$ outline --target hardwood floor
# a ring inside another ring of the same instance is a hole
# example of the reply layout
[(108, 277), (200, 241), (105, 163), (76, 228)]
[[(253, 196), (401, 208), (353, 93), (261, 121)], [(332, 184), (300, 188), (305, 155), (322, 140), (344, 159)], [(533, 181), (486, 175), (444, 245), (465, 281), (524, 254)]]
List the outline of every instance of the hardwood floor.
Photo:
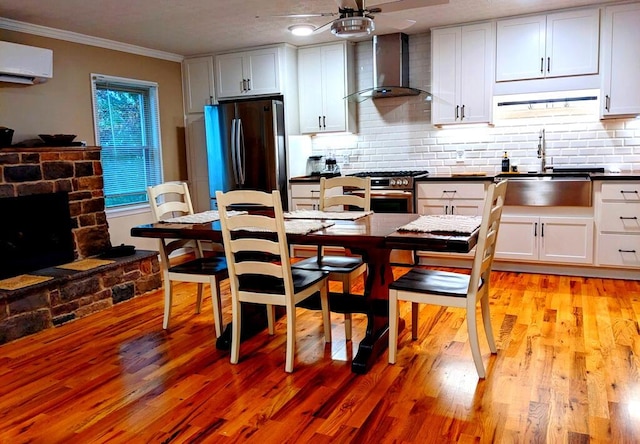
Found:
[[(386, 352), (367, 375), (356, 375), (350, 372), (350, 360), (364, 331), (364, 317), (354, 316), (354, 341), (345, 344), (342, 315), (333, 315), (333, 344), (324, 345), (320, 312), (299, 311), (295, 373), (284, 373), (285, 319), (278, 321), (275, 337), (262, 333), (242, 344), (240, 364), (230, 365), (228, 352), (216, 350), (210, 299), (205, 300), (202, 314), (194, 315), (195, 284), (178, 284), (171, 331), (162, 331), (162, 293), (158, 291), (69, 324), (0, 346), (0, 443), (180, 443), (184, 442), (333, 443), (467, 443), (472, 442), (495, 443), (624, 443), (640, 442), (640, 282), (496, 272), (492, 273), (492, 318), (499, 354), (490, 356), (485, 339), (480, 342), (489, 377), (478, 381), (467, 341), (464, 311), (423, 305), (420, 315), (419, 341), (410, 340), (410, 327), (401, 332), (397, 365), (388, 365)], [(228, 284), (223, 282), (224, 320), (229, 322)], [(410, 323), (409, 304), (401, 305), (403, 316)]]

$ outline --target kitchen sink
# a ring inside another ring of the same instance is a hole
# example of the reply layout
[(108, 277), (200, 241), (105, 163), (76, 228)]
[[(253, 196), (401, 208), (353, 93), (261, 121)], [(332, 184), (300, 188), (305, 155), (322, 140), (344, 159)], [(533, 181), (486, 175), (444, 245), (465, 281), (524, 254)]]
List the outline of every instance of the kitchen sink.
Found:
[(589, 173), (569, 172), (555, 172), (551, 173), (504, 174), (496, 176), (497, 180), (507, 179), (509, 183), (505, 199), (505, 205), (520, 206), (571, 206), (588, 207), (592, 206), (592, 182)]

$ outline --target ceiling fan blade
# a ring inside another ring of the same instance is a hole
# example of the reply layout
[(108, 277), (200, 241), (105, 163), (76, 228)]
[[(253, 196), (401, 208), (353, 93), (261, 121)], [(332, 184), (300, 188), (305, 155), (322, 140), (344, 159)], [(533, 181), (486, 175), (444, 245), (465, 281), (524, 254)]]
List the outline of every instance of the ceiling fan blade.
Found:
[(440, 5), (449, 3), (449, 0), (371, 0), (367, 2), (367, 7), (374, 6), (381, 9), (383, 13), (401, 11), (411, 9)]
[[(362, 0), (336, 0), (337, 6), (338, 4), (339, 9), (347, 9), (360, 10), (358, 9), (362, 7)], [(357, 5), (359, 1), (360, 5)]]
[(318, 34), (326, 31), (330, 29), (333, 22), (334, 21), (331, 21), (317, 28), (313, 31), (313, 34)]
[[(322, 13), (318, 13), (296, 14), (288, 14), (270, 15), (269, 17), (292, 18), (303, 18), (326, 17), (330, 17), (339, 15), (338, 13), (330, 12), (324, 12)], [(256, 16), (256, 18), (260, 18), (262, 16)]]
[(417, 22), (414, 20), (401, 19), (382, 14), (374, 16), (374, 22), (381, 26), (390, 27), (398, 30), (402, 30), (406, 29), (410, 27)]

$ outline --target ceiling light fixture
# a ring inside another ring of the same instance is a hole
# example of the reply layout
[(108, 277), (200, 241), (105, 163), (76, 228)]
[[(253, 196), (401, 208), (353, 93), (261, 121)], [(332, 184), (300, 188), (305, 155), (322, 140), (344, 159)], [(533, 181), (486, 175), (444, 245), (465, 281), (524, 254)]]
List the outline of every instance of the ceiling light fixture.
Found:
[(307, 36), (311, 34), (315, 31), (316, 27), (310, 24), (294, 24), (296, 25), (289, 26), (288, 29), (293, 35), (300, 36)]
[(331, 32), (338, 37), (349, 38), (365, 37), (375, 30), (375, 24), (371, 18), (367, 17), (351, 16), (353, 17), (345, 17), (336, 19), (331, 26)]

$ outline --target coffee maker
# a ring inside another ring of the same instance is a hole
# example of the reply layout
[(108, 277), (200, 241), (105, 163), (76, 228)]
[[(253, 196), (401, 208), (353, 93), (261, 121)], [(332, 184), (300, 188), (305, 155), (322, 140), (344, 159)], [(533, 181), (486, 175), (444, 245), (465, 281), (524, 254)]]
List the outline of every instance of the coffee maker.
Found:
[(325, 160), (325, 164), (324, 169), (322, 174), (329, 176), (338, 175), (340, 175), (340, 169), (334, 156), (328, 156)]

